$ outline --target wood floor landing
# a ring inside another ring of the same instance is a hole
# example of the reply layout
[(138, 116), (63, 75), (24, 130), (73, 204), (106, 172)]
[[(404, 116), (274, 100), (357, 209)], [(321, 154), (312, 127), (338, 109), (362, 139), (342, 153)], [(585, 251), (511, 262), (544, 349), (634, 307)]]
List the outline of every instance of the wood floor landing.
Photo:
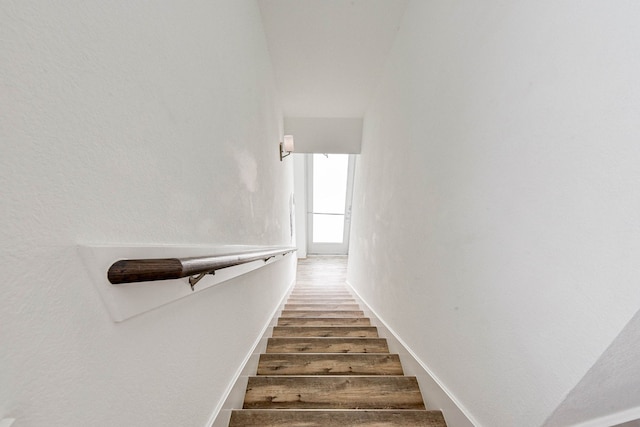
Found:
[(420, 426), (425, 427), (447, 427), (441, 412), (427, 410), (415, 377), (405, 376), (398, 355), (390, 354), (386, 339), (378, 337), (378, 331), (364, 315), (358, 302), (344, 283), (346, 263), (330, 258), (319, 257), (299, 261), (296, 284), (274, 328), (272, 337), (268, 339), (266, 351), (260, 357), (256, 376), (249, 378), (242, 410), (233, 410), (229, 426), (291, 427), (295, 426), (318, 427), (372, 426), (380, 427)]

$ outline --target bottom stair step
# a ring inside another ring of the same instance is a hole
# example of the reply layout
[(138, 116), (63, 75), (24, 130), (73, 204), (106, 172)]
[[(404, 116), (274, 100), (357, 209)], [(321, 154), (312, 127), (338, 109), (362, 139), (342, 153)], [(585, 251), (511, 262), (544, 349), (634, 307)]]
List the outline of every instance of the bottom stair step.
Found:
[(441, 411), (411, 410), (353, 410), (349, 411), (339, 410), (237, 410), (232, 412), (229, 427), (291, 427), (295, 426), (316, 427), (374, 426), (379, 427), (405, 427), (409, 426), (422, 427), (446, 427)]
[(248, 409), (415, 409), (426, 409), (415, 377), (398, 376), (258, 376), (249, 378), (243, 408)]

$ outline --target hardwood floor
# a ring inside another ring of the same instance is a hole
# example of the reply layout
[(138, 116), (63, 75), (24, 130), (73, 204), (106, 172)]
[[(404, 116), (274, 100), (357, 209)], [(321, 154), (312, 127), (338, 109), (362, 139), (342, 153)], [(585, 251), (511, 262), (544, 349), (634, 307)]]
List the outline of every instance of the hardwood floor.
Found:
[(386, 340), (378, 336), (377, 330), (365, 316), (359, 304), (346, 285), (346, 257), (311, 257), (299, 261), (296, 284), (288, 299), (268, 341), (266, 351), (260, 358), (256, 376), (249, 378), (243, 408), (232, 412), (229, 427), (251, 426), (272, 427), (304, 426), (308, 427), (367, 426), (385, 427), (404, 426), (446, 427), (441, 411), (427, 411), (416, 378), (404, 375), (398, 355), (390, 354)]

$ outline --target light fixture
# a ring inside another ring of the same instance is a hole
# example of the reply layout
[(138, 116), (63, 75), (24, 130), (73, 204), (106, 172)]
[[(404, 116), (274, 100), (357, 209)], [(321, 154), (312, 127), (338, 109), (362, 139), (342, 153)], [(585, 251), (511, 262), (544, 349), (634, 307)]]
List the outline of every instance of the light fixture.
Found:
[(280, 160), (282, 161), (284, 157), (286, 157), (290, 155), (294, 150), (294, 140), (292, 135), (284, 135), (283, 140), (279, 145), (280, 149), (279, 148), (280, 154)]

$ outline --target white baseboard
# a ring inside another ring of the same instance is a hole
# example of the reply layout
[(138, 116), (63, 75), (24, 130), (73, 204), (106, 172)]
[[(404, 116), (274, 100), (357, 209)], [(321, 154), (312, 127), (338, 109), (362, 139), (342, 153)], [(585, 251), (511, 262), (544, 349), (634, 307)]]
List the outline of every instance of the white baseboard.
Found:
[(266, 324), (241, 364), (218, 404), (214, 409), (205, 427), (228, 427), (231, 411), (235, 409), (241, 409), (243, 404), (249, 376), (256, 375), (260, 354), (265, 352), (268, 338), (272, 336), (272, 331), (288, 297), (296, 281), (295, 276)]
[(448, 427), (482, 427), (469, 412), (443, 384), (424, 362), (420, 360), (410, 348), (380, 316), (368, 304), (347, 280), (347, 284), (365, 307), (363, 311), (370, 317), (372, 324), (378, 328), (380, 336), (387, 339), (390, 352), (399, 354), (405, 374), (416, 377), (428, 408), (442, 411)]

